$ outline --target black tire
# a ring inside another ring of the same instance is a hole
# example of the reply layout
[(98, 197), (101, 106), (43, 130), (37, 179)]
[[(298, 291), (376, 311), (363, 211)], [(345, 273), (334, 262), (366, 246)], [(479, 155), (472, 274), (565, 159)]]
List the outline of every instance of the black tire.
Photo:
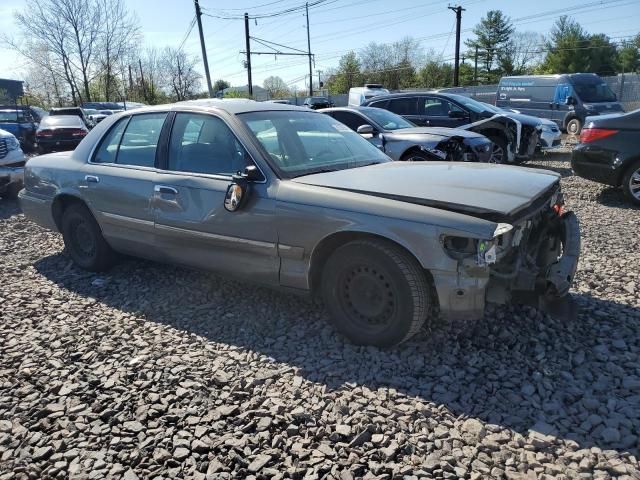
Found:
[(405, 251), (391, 243), (373, 239), (353, 241), (338, 248), (327, 261), (322, 274), (322, 295), (336, 328), (354, 344), (390, 347), (406, 341), (418, 332), (423, 325), (430, 311), (431, 297), (428, 278), (419, 263)]
[(630, 202), (636, 205), (640, 205), (640, 159), (630, 165), (625, 172), (622, 179), (622, 186), (624, 194)]
[(109, 269), (115, 262), (115, 253), (106, 242), (96, 221), (87, 207), (81, 204), (72, 204), (64, 210), (62, 215), (61, 228), (66, 249), (74, 262), (83, 269), (97, 272)]
[(509, 164), (508, 157), (508, 143), (506, 139), (502, 137), (498, 136), (490, 136), (489, 139), (492, 143), (492, 151), (489, 163), (505, 164)]
[(568, 134), (576, 136), (580, 134), (582, 127), (582, 123), (579, 119), (575, 118), (571, 118), (567, 123), (566, 129)]
[(409, 162), (412, 161), (428, 161), (441, 160), (433, 156), (431, 156), (425, 152), (415, 150), (407, 152), (402, 156), (400, 160)]

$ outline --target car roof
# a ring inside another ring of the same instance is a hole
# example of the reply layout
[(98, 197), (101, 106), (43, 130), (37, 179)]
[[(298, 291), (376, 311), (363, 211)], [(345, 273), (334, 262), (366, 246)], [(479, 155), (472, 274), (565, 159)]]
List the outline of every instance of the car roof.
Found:
[(209, 111), (213, 112), (218, 111), (224, 111), (230, 114), (236, 114), (266, 111), (301, 111), (309, 113), (310, 109), (293, 105), (269, 102), (258, 102), (247, 99), (199, 99), (185, 101), (169, 104), (143, 107), (138, 109), (132, 110), (132, 114), (139, 114), (147, 112), (162, 111)]

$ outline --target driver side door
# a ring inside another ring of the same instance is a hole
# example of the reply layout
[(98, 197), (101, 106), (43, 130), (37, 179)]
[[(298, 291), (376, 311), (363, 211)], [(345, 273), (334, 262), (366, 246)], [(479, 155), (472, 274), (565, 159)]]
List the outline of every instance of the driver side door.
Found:
[(224, 120), (212, 114), (180, 112), (175, 114), (166, 156), (158, 172), (153, 199), (156, 242), (159, 249), (172, 261), (198, 268), (217, 271), (234, 277), (247, 279), (266, 284), (277, 284), (280, 264), (277, 252), (277, 235), (275, 225), (275, 201), (269, 194), (266, 181), (251, 183), (248, 200), (241, 210), (230, 212), (224, 208), (225, 193), (235, 173), (254, 163), (245, 148)]

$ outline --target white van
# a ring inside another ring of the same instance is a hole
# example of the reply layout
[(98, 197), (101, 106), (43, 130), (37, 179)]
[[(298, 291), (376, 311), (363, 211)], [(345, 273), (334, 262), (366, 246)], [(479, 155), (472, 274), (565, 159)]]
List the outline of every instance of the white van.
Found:
[(380, 84), (365, 84), (364, 87), (354, 87), (349, 90), (348, 106), (358, 106), (362, 105), (365, 101), (376, 96), (388, 94), (391, 93)]

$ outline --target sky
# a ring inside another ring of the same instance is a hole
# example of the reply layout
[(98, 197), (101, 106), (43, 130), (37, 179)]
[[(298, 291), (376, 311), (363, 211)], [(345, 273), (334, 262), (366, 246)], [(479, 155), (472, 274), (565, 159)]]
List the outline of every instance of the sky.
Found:
[[(351, 50), (358, 51), (371, 42), (388, 43), (410, 36), (420, 40), (422, 48), (433, 51), (446, 59), (453, 58), (455, 50), (455, 14), (447, 5), (461, 5), (465, 10), (462, 17), (462, 42), (472, 34), (471, 30), (488, 10), (499, 9), (511, 18), (517, 30), (548, 34), (558, 16), (566, 13), (579, 22), (589, 33), (605, 33), (617, 42), (640, 31), (640, 0), (534, 0), (462, 0), (456, 2), (424, 0), (326, 0), (321, 4), (310, 8), (309, 16), (312, 52), (315, 58), (313, 73), (316, 80), (318, 73), (337, 66), (340, 56)], [(247, 73), (243, 66), (245, 43), (243, 12), (260, 17), (304, 4), (301, 0), (238, 0), (234, 2), (214, 0), (199, 0), (203, 13), (202, 22), (212, 80), (225, 79), (235, 86), (247, 85)], [(194, 15), (194, 5), (192, 0), (125, 0), (127, 7), (138, 16), (145, 46), (179, 46), (185, 38)], [(307, 51), (306, 18), (301, 10), (285, 15), (250, 20), (250, 36)], [(252, 55), (253, 84), (260, 85), (267, 76), (278, 75), (290, 86), (303, 90), (309, 69), (307, 56)], [(0, 44), (0, 78), (22, 79), (26, 63), (19, 55)], [(0, 0), (0, 33), (12, 36), (18, 35), (12, 13), (27, 8), (27, 0)], [(185, 51), (201, 57), (199, 37), (195, 26), (184, 42)], [(252, 40), (252, 51), (265, 51), (265, 47)], [(226, 19), (216, 18), (209, 15), (241, 18)], [(198, 66), (200, 72), (204, 73), (201, 61)], [(203, 74), (202, 87), (207, 89)]]

